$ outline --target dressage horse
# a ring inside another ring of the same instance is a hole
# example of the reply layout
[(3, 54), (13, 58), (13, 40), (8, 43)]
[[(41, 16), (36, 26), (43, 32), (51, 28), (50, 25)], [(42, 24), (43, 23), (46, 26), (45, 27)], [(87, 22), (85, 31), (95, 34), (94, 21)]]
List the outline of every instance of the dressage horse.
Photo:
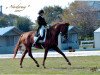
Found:
[[(48, 52), (49, 49), (52, 49), (56, 51), (62, 55), (68, 63), (68, 65), (71, 65), (70, 61), (68, 59), (65, 55), (58, 47), (58, 36), (61, 32), (61, 35), (65, 37), (67, 39), (68, 30), (69, 24), (70, 23), (58, 23), (50, 27), (47, 31), (46, 39), (44, 43), (44, 44), (39, 43), (36, 45), (35, 46), (35, 47), (40, 48), (44, 48), (45, 50), (43, 62), (43, 64), (42, 64), (45, 69), (46, 67), (45, 66), (45, 62)], [(22, 63), (24, 58), (27, 52), (29, 56), (33, 59), (36, 64), (37, 67), (39, 67), (39, 65), (35, 58), (32, 56), (32, 52), (31, 49), (32, 45), (34, 42), (34, 37), (36, 32), (32, 31), (24, 33), (20, 36), (20, 37), (18, 41), (14, 50), (14, 57), (12, 58), (15, 58), (17, 53), (20, 46), (20, 44), (24, 44), (24, 45), (26, 49), (23, 54), (20, 61), (20, 66), (22, 69)]]

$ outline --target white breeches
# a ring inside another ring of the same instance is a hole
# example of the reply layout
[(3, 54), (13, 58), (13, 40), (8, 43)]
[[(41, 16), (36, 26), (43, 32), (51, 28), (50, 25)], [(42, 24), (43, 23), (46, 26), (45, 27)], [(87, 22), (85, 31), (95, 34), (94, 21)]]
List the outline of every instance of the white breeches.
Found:
[(40, 36), (43, 37), (43, 34), (45, 33), (43, 33), (46, 28), (43, 26), (39, 29)]

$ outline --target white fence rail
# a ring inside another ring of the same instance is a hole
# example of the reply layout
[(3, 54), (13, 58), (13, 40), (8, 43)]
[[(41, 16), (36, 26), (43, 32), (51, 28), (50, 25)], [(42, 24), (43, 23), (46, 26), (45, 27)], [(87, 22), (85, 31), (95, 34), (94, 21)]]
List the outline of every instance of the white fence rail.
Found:
[[(67, 57), (74, 56), (100, 56), (100, 51), (77, 51), (75, 52), (64, 52), (64, 53)], [(47, 56), (48, 57), (62, 57), (62, 55), (58, 54), (60, 53), (54, 52), (49, 52)], [(43, 58), (44, 57), (44, 53), (43, 52), (40, 52), (36, 53), (32, 53), (32, 55), (36, 58)], [(9, 58), (13, 58), (13, 54), (0, 54), (0, 59)], [(21, 58), (22, 56), (22, 54), (17, 54), (16, 58)], [(27, 53), (25, 58), (30, 58)]]
[(83, 48), (91, 47), (92, 49), (94, 46), (94, 40), (86, 40), (84, 41), (85, 40), (81, 41), (80, 47), (81, 46)]

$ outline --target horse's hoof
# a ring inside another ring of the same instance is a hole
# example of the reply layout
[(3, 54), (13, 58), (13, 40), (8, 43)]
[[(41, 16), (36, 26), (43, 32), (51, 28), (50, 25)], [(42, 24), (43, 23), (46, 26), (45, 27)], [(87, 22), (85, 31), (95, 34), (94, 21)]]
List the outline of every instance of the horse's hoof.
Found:
[(45, 70), (45, 68), (46, 68), (44, 64), (42, 64)]
[(69, 63), (68, 61), (68, 65), (71, 65), (70, 61)]
[(20, 67), (21, 68), (23, 68), (21, 64)]
[(44, 65), (44, 69), (46, 69), (46, 67)]
[(35, 65), (38, 67), (39, 67), (39, 65)]
[(20, 68), (23, 68), (21, 65)]

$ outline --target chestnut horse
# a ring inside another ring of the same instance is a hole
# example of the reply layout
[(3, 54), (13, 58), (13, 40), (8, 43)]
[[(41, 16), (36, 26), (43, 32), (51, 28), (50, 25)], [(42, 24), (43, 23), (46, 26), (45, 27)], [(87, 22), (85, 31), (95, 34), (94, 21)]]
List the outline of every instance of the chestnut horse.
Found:
[[(45, 51), (44, 55), (43, 64), (42, 64), (45, 69), (46, 67), (45, 66), (45, 62), (48, 52), (49, 49), (52, 49), (56, 51), (62, 55), (68, 63), (68, 65), (71, 65), (70, 61), (68, 59), (65, 55), (58, 47), (58, 36), (61, 32), (62, 36), (65, 36), (67, 40), (67, 36), (69, 23), (58, 23), (50, 27), (47, 31), (46, 39), (44, 43), (45, 44), (39, 44), (39, 43), (35, 46), (39, 48), (42, 47), (40, 48), (44, 47)], [(26, 49), (24, 52), (20, 61), (20, 66), (22, 69), (22, 63), (24, 58), (27, 52), (29, 56), (33, 59), (37, 66), (38, 68), (39, 66), (39, 64), (38, 63), (32, 55), (32, 53), (31, 49), (32, 45), (34, 42), (34, 37), (36, 32), (32, 31), (29, 32), (23, 33), (20, 37), (14, 51), (14, 57), (12, 58), (15, 58), (17, 53), (20, 46), (20, 44), (24, 44), (24, 45)]]

